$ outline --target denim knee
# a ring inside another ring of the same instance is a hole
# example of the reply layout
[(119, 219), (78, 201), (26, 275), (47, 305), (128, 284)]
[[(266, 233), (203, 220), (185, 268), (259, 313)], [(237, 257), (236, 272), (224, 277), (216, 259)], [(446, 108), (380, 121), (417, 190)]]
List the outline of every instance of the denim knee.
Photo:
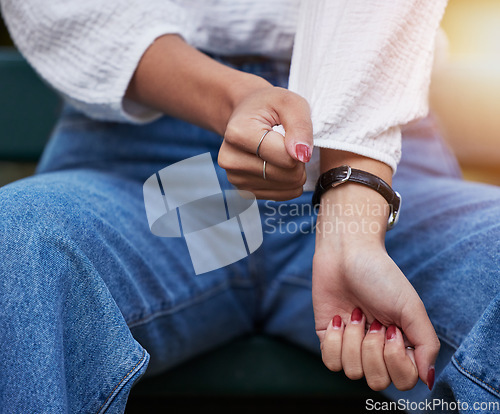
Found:
[(0, 406), (8, 412), (100, 412), (114, 402), (121, 404), (126, 396), (119, 396), (120, 390), (128, 390), (131, 386), (126, 386), (136, 374), (142, 374), (147, 366), (148, 354), (133, 338), (119, 309), (95, 264), (100, 257), (88, 258), (88, 245), (93, 242), (101, 247), (89, 231), (89, 227), (96, 227), (99, 222), (86, 212), (87, 205), (81, 205), (70, 182), (40, 176), (21, 181), (0, 189), (0, 325), (2, 329), (0, 333)]

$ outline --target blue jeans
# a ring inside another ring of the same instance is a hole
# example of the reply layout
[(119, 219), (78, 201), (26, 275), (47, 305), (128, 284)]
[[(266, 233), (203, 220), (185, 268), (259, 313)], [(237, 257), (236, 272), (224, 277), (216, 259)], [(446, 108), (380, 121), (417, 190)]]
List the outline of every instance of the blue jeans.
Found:
[[(311, 193), (286, 203), (259, 202), (264, 234), (263, 245), (249, 257), (221, 269), (195, 277), (185, 241), (180, 238), (158, 238), (148, 228), (142, 193), (144, 180), (169, 164), (209, 151), (216, 160), (221, 137), (168, 116), (145, 126), (95, 122), (66, 106), (35, 176), (0, 188), (0, 407), (4, 413), (34, 412), (39, 413), (122, 413), (132, 384), (144, 374), (153, 375), (244, 334), (257, 331), (280, 337), (319, 353), (319, 343), (315, 334), (311, 298), (311, 271), (314, 248), (314, 216), (307, 214)], [(500, 358), (496, 349), (500, 336), (500, 277), (500, 188), (464, 182), (454, 159), (435, 130), (423, 122), (421, 129), (408, 133), (403, 142), (403, 158), (394, 182), (404, 199), (400, 222), (387, 236), (387, 250), (420, 293), (442, 343), (435, 388), (431, 395), (422, 383), (406, 394), (391, 388), (386, 393), (392, 398), (404, 398), (415, 402), (430, 397), (474, 403), (500, 400)], [(269, 62), (240, 67), (286, 87), (287, 65)], [(222, 188), (231, 188), (223, 170), (216, 167)]]

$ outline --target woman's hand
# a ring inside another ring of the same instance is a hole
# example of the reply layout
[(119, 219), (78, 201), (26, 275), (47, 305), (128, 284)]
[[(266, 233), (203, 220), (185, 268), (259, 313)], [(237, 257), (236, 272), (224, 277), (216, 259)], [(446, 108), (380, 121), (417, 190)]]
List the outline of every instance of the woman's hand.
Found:
[(415, 290), (386, 252), (383, 241), (387, 222), (387, 209), (376, 208), (387, 204), (375, 191), (359, 185), (349, 183), (324, 193), (318, 218), (316, 248), (313, 264), (313, 297), (316, 331), (321, 343), (322, 358), (326, 366), (333, 371), (343, 370), (350, 379), (358, 379), (365, 376), (368, 384), (374, 390), (384, 390), (392, 381), (399, 390), (410, 390), (420, 378), (431, 388), (434, 380), (434, 364), (439, 348), (439, 342), (422, 302)]
[[(306, 180), (305, 163), (309, 161), (312, 153), (312, 128), (309, 106), (303, 98), (285, 89), (276, 87), (267, 87), (248, 94), (238, 104), (232, 113), (226, 128), (218, 159), (219, 165), (226, 170), (229, 181), (239, 189), (250, 191), (259, 199), (286, 200), (302, 195), (302, 187)], [(283, 125), (286, 132), (285, 137), (271, 128), (276, 125)], [(266, 134), (260, 145), (258, 145), (265, 133)]]
[[(301, 194), (305, 178), (304, 163), (309, 161), (313, 146), (310, 110), (306, 100), (294, 93), (282, 88), (274, 87), (261, 77), (233, 69), (214, 60), (189, 45), (177, 35), (166, 35), (158, 38), (143, 55), (127, 89), (126, 98), (213, 131), (224, 137), (219, 156), (219, 164), (226, 170), (229, 179), (236, 187), (253, 192), (257, 198), (280, 200), (295, 198)], [(259, 148), (260, 159), (256, 153), (260, 140), (265, 132), (281, 124), (286, 132), (285, 137), (274, 131), (268, 133)]]

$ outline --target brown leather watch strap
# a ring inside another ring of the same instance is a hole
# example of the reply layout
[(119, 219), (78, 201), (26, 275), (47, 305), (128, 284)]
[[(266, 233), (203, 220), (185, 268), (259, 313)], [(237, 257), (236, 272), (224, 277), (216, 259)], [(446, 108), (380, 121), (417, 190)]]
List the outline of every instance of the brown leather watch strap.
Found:
[(327, 190), (342, 184), (348, 181), (364, 185), (369, 187), (381, 194), (388, 203), (391, 208), (391, 212), (388, 221), (388, 229), (391, 229), (397, 222), (399, 218), (399, 213), (401, 205), (401, 197), (398, 192), (394, 191), (389, 184), (380, 178), (370, 173), (360, 170), (354, 169), (349, 166), (345, 165), (331, 169), (319, 177), (312, 199), (312, 205), (318, 209), (323, 193)]

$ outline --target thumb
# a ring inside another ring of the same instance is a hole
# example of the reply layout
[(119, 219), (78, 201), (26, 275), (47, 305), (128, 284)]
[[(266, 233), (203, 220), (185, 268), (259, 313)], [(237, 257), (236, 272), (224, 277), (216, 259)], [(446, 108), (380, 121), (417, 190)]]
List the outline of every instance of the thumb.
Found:
[(414, 355), (420, 378), (431, 390), (434, 384), (435, 370), (434, 365), (438, 355), (440, 344), (434, 329), (421, 300), (418, 305), (414, 307), (414, 310), (410, 316), (410, 321), (406, 326), (402, 326), (404, 332), (409, 341), (415, 347)]
[(285, 138), (285, 146), (288, 153), (293, 159), (306, 163), (311, 159), (313, 148), (313, 131), (309, 105), (305, 99), (296, 94), (290, 92), (294, 98), (288, 99), (282, 104), (278, 115), (283, 129), (277, 132), (282, 132)]

